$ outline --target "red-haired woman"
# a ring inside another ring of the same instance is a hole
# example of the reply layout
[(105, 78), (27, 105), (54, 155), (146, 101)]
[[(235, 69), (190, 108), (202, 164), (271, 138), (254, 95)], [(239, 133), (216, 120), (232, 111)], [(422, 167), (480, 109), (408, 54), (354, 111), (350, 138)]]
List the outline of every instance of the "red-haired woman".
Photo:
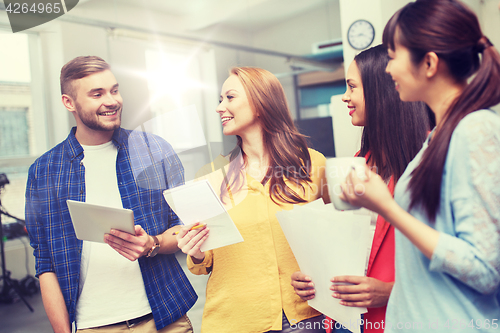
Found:
[[(367, 170), (368, 180), (360, 181), (353, 172), (349, 175), (343, 187), (345, 200), (360, 205), (377, 212), (396, 228), (396, 281), (389, 300), (386, 318), (386, 332), (394, 332), (403, 329), (426, 332), (475, 331), (498, 331), (500, 308), (497, 298), (500, 279), (500, 116), (489, 108), (500, 102), (500, 55), (481, 31), (476, 15), (461, 2), (452, 0), (418, 0), (405, 6), (392, 17), (384, 31), (383, 40), (389, 51), (390, 60), (386, 70), (395, 82), (395, 87), (403, 101), (423, 101), (432, 109), (436, 119), (436, 126), (413, 161), (409, 165), (396, 186), (394, 200), (380, 177)], [(364, 186), (364, 194), (353, 192), (354, 186)]]
[(236, 135), (238, 140), (237, 148), (230, 156), (231, 163), (224, 169), (227, 181), (222, 183), (221, 200), (230, 206), (229, 213), (243, 237), (244, 242), (204, 252), (199, 250), (209, 233), (208, 228), (189, 231), (189, 226), (184, 227), (178, 235), (178, 244), (182, 251), (188, 254), (188, 268), (195, 274), (210, 274), (202, 323), (203, 333), (266, 332), (324, 332), (321, 323), (324, 317), (297, 296), (289, 282), (290, 275), (299, 269), (298, 265), (275, 216), (278, 211), (291, 208), (293, 204), (305, 203), (323, 197), (328, 200), (325, 176), (325, 159), (323, 155), (307, 147), (305, 139), (296, 129), (290, 114), (283, 89), (278, 79), (268, 71), (257, 68), (241, 67), (232, 69), (222, 88), (219, 105), (216, 110), (221, 119), (224, 135)]

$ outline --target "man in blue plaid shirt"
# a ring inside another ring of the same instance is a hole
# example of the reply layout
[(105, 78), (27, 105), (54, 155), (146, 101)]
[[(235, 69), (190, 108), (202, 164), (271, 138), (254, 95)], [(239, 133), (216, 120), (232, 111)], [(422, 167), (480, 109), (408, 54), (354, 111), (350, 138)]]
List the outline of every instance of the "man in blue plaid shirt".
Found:
[[(186, 313), (196, 302), (197, 296), (173, 254), (179, 249), (173, 232), (180, 229), (180, 221), (163, 198), (162, 190), (184, 184), (183, 168), (180, 161), (170, 145), (159, 137), (142, 132), (129, 131), (121, 128), (122, 101), (116, 80), (107, 63), (100, 58), (91, 56), (76, 58), (66, 64), (61, 70), (61, 88), (63, 105), (74, 115), (77, 124), (65, 140), (36, 160), (29, 170), (26, 195), (26, 222), (36, 261), (36, 274), (39, 278), (44, 306), (54, 331), (68, 333), (75, 326), (78, 332), (127, 332), (132, 326), (135, 332), (185, 333), (193, 330)], [(69, 199), (111, 207), (133, 209), (135, 222), (135, 236), (115, 229), (105, 235), (103, 243), (83, 241), (76, 238), (66, 202)]]

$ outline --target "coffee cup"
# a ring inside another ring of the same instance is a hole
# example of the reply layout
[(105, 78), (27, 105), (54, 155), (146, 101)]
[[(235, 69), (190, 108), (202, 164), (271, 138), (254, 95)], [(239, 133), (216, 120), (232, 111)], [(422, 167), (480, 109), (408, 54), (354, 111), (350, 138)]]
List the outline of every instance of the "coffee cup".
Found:
[(362, 180), (366, 180), (365, 161), (365, 157), (340, 157), (338, 158), (329, 158), (326, 162), (326, 175), (329, 195), (332, 202), (337, 210), (352, 210), (361, 208), (340, 199), (339, 195), (342, 193), (341, 185), (349, 174), (354, 169), (358, 178)]

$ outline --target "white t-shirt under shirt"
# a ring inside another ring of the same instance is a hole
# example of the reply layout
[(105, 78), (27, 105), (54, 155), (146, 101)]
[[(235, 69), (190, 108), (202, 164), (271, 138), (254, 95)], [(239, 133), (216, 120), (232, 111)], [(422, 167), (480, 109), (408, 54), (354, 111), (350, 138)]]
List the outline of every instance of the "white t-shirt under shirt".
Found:
[[(107, 325), (139, 317), (151, 312), (145, 289), (143, 280), (138, 261), (131, 262), (105, 243), (101, 243), (84, 241), (82, 254), (80, 280), (80, 295), (77, 302), (76, 319), (78, 329), (82, 329)], [(117, 149), (111, 141), (97, 146), (82, 146), (84, 150), (84, 157), (83, 162), (85, 170), (86, 202), (110, 207), (123, 208), (118, 186), (116, 170)]]

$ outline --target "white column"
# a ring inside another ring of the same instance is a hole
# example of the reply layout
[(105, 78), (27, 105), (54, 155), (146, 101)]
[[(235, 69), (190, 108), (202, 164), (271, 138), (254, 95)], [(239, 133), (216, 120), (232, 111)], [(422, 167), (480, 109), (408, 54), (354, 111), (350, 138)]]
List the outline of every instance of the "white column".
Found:
[(40, 32), (41, 48), (44, 53), (43, 61), (44, 71), (44, 79), (46, 83), (45, 97), (47, 110), (47, 117), (49, 136), (49, 148), (51, 148), (66, 138), (72, 125), (71, 119), (74, 122), (73, 116), (66, 110), (61, 101), (60, 82), (60, 72), (63, 65), (65, 64), (63, 56), (63, 35), (60, 23), (51, 22), (46, 29)]
[[(407, 4), (410, 0), (340, 0), (340, 14), (343, 46), (344, 66), (346, 73), (349, 66), (357, 53), (362, 52), (351, 47), (347, 39), (347, 33), (351, 24), (358, 20), (365, 20), (371, 23), (375, 30), (374, 42), (368, 47), (371, 47), (382, 43), (382, 35), (385, 25), (390, 18), (398, 9)], [(346, 104), (341, 101), (342, 95), (336, 95), (331, 97), (331, 107), (330, 112), (333, 119), (334, 136), (336, 153), (337, 157), (352, 156), (359, 150), (361, 141), (361, 129), (352, 125)]]

